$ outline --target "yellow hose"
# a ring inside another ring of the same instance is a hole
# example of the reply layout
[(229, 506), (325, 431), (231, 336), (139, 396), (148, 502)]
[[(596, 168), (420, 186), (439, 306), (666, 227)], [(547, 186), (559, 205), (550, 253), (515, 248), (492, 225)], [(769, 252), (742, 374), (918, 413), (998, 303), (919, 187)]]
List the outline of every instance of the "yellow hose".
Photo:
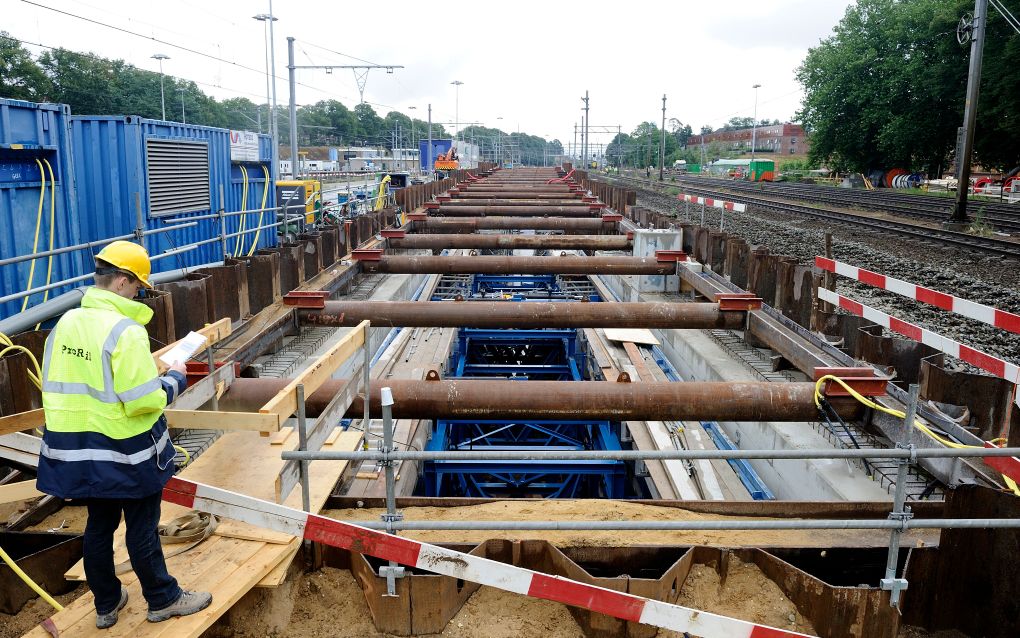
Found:
[(235, 249), (233, 253), (233, 257), (238, 257), (242, 253), (244, 244), (244, 237), (243, 232), (246, 227), (246, 215), (242, 214), (247, 210), (247, 203), (249, 180), (247, 170), (243, 165), (238, 165), (242, 176), (243, 182), (241, 212), (237, 240), (235, 244)]
[[(40, 171), (41, 182), (33, 247), (32, 254), (35, 255), (38, 251), (38, 243), (42, 220), (43, 205), (45, 200), (46, 180), (46, 175), (42, 164), (39, 159), (34, 159)], [(30, 260), (30, 268), (26, 291), (31, 290), (34, 278), (34, 272), (36, 264), (36, 259)], [(29, 296), (24, 297), (21, 310), (23, 311), (27, 308), (29, 300)]]
[[(51, 164), (44, 158), (42, 161), (45, 165), (49, 174), (50, 190), (50, 205), (49, 234), (48, 251), (54, 250), (55, 230), (55, 179), (53, 170)], [(49, 285), (52, 280), (53, 255), (51, 253), (47, 260), (47, 275), (45, 285)], [(45, 290), (43, 299), (44, 303), (48, 298), (49, 290)], [(36, 330), (39, 327), (37, 323)]]
[[(844, 388), (851, 396), (867, 407), (890, 415), (897, 418), (906, 420), (906, 413), (881, 405), (859, 393), (841, 379), (833, 375), (824, 375), (815, 383), (814, 398), (815, 406), (821, 409), (822, 389), (826, 381), (834, 381)], [(967, 445), (955, 442), (938, 435), (923, 423), (915, 419), (912, 426), (930, 438), (947, 447), (955, 449), (986, 449), (980, 446)], [(1020, 496), (1020, 486), (1011, 478), (1003, 473), (1002, 477), (1007, 487), (1018, 496)]]
[(247, 253), (247, 257), (253, 255), (256, 249), (260, 234), (267, 202), (268, 195), (270, 184), (270, 175), (265, 165), (260, 165), (264, 174), (264, 186), (262, 199), (260, 207), (260, 212), (258, 220), (256, 233), (251, 247)]
[(47, 593), (25, 573), (5, 551), (0, 546), (0, 556), (4, 561), (20, 579), (41, 597), (57, 611), (62, 611), (63, 607)]

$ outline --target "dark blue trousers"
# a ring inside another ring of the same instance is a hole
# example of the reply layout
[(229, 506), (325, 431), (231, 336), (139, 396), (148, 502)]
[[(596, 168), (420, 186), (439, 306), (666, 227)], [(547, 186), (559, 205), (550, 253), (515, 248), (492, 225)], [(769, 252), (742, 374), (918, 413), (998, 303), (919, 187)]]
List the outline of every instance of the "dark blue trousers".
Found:
[(182, 592), (176, 580), (168, 573), (157, 530), (160, 517), (161, 491), (150, 496), (136, 499), (87, 499), (88, 516), (84, 536), (84, 566), (87, 582), (94, 596), (97, 613), (104, 614), (113, 611), (121, 599), (121, 583), (115, 572), (113, 545), (114, 533), (120, 523), (122, 512), (126, 525), (126, 544), (132, 567), (140, 582), (143, 595), (152, 610), (162, 609), (175, 602)]

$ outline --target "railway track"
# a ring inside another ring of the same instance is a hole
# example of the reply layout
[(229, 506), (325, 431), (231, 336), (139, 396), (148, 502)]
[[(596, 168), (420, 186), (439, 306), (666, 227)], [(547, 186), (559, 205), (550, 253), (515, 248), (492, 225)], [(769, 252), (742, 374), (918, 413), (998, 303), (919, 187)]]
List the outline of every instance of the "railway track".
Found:
[[(886, 234), (892, 234), (929, 244), (933, 242), (988, 256), (1020, 259), (1020, 244), (1014, 242), (914, 224), (872, 217), (824, 208), (771, 199), (767, 196), (728, 192), (720, 188), (697, 186), (684, 181), (681, 186), (683, 192), (694, 195), (723, 199), (731, 199), (767, 210), (813, 218), (818, 220), (852, 226)], [(656, 183), (638, 178), (614, 176), (609, 178), (634, 185), (663, 196)]]
[[(888, 191), (862, 191), (815, 185), (764, 182), (750, 183), (724, 179), (687, 176), (677, 180), (685, 187), (713, 188), (741, 194), (751, 193), (768, 194), (768, 196), (845, 206), (849, 204), (855, 207), (931, 221), (941, 222), (950, 215), (954, 201), (945, 198)], [(981, 222), (1001, 231), (1012, 234), (1020, 233), (1020, 205), (972, 199), (970, 207), (972, 217), (980, 216)]]

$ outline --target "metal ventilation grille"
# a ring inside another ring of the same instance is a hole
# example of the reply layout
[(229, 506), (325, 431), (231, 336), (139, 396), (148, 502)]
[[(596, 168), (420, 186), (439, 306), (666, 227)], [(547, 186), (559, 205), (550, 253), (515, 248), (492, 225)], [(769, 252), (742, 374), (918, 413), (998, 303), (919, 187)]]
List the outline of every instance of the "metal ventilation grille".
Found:
[(156, 217), (185, 212), (207, 211), (211, 209), (210, 196), (209, 157), (208, 143), (199, 141), (184, 141), (149, 138), (146, 142), (150, 216)]

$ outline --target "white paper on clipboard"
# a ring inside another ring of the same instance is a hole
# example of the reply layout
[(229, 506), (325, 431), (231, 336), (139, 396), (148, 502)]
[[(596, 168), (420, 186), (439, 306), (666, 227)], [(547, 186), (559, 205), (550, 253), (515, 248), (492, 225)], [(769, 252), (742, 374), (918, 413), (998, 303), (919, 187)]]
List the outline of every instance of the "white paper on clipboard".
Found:
[(205, 336), (199, 333), (192, 331), (165, 353), (159, 357), (166, 365), (171, 366), (177, 362), (184, 363), (189, 360), (192, 356), (204, 346), (207, 340)]

